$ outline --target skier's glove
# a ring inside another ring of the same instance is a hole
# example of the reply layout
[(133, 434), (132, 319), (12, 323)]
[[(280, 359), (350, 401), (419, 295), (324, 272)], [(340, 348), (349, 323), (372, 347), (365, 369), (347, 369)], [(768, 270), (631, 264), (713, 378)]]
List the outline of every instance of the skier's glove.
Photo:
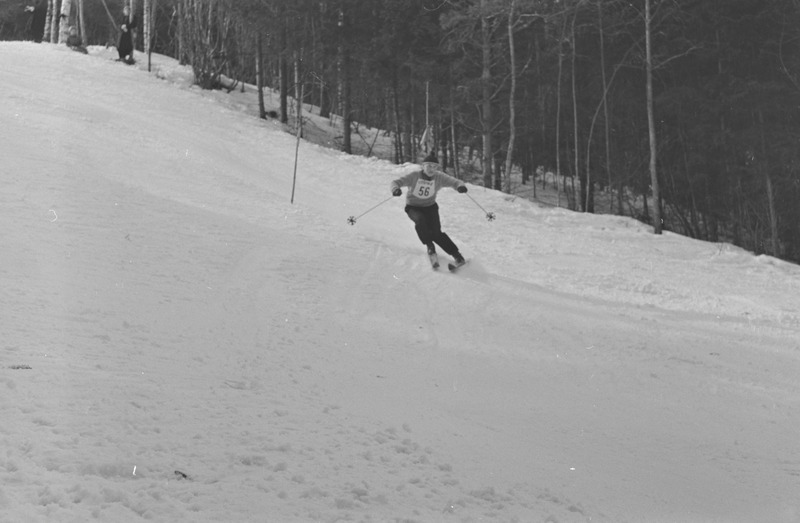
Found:
[(402, 192), (400, 188), (396, 188), (392, 191), (392, 195), (396, 197), (398, 197), (402, 195)]
[(466, 193), (468, 189), (467, 188), (466, 186), (462, 185), (457, 188), (457, 192), (462, 193)]

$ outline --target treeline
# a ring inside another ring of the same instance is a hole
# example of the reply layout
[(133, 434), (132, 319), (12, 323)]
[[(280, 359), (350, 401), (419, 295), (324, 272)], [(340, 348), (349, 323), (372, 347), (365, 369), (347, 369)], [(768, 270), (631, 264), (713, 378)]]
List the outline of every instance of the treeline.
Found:
[[(603, 211), (632, 215), (653, 225), (656, 232), (666, 229), (709, 241), (730, 241), (753, 251), (800, 262), (800, 0), (133, 0), (133, 8), (152, 30), (138, 42), (193, 66), (199, 86), (219, 88), (221, 75), (281, 90), (281, 120), (288, 120), (290, 97), (318, 106), (323, 116), (338, 115), (343, 124), (342, 149), (350, 153), (353, 122), (389, 130), (395, 138), (394, 162), (416, 161), (421, 138), (430, 138), (448, 168), (464, 176), (458, 160), (467, 156), (480, 158), (479, 178), (488, 187), (511, 191), (511, 172), (521, 173), (525, 183), (541, 182), (541, 171), (556, 171), (573, 208), (592, 213), (602, 201)], [(122, 1), (84, 0), (89, 44), (109, 41), (108, 11), (121, 12)], [(6, 23), (0, 26), (0, 38), (24, 37), (18, 32), (11, 36)]]

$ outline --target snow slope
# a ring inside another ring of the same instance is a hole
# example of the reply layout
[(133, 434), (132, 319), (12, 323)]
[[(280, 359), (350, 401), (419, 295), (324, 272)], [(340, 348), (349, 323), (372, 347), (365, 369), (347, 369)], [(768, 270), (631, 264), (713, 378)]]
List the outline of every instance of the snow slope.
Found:
[(388, 197), (389, 181), (412, 166), (397, 166), (302, 143), (295, 204), (289, 203), (296, 140), (275, 125), (242, 112), (240, 95), (203, 92), (166, 74), (155, 75), (108, 60), (108, 52), (95, 48), (86, 56), (46, 44), (0, 43), (0, 179), (0, 289), (0, 521), (304, 521), (529, 522), (800, 522), (800, 267), (724, 245), (705, 243), (670, 234), (656, 237), (635, 220), (550, 209), (471, 185), (469, 195), (498, 217), (493, 223), (463, 194), (440, 192), (443, 225), (472, 262), (457, 275), (431, 271), (399, 199), (393, 199), (348, 226), (347, 221)]

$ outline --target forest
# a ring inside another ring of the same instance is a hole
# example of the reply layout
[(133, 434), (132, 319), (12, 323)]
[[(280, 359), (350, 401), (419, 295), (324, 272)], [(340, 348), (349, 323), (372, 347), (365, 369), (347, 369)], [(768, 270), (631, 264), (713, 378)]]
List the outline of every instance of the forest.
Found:
[[(392, 162), (418, 161), (421, 149), (435, 148), (448, 172), (509, 193), (513, 173), (526, 184), (556, 183), (572, 210), (632, 216), (651, 225), (656, 235), (666, 230), (708, 241), (732, 243), (757, 253), (800, 263), (800, 0), (26, 0), (0, 3), (0, 40), (65, 41), (69, 27), (76, 27), (84, 45), (116, 45), (124, 3), (139, 19), (135, 40), (139, 62), (155, 51), (192, 66), (198, 87), (233, 90), (245, 83), (280, 91), (281, 110), (269, 116), (261, 104), (259, 118), (275, 117), (287, 123), (295, 100), (311, 104), (324, 116), (341, 121), (340, 148), (353, 153), (352, 136), (360, 125), (384, 129), (394, 142)], [(479, 172), (468, 171), (464, 158), (478, 159)]]

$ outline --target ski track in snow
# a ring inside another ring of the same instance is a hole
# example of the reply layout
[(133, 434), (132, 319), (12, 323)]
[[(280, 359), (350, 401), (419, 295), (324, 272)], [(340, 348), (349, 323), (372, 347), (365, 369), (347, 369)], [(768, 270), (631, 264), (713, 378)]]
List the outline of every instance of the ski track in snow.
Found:
[[(296, 205), (288, 204), (295, 140), (273, 124), (240, 113), (237, 97), (177, 85), (106, 59), (110, 52), (94, 48), (88, 58), (50, 45), (3, 43), (0, 47), (1, 142), (4, 149), (0, 275), (3, 334), (0, 355), (0, 521), (390, 521), (701, 522), (800, 521), (799, 399), (800, 268), (776, 260), (668, 234), (658, 239), (633, 220), (548, 209), (471, 185), (471, 194), (499, 216), (495, 223), (454, 191), (440, 193), (443, 223), (472, 261), (456, 274), (432, 271), (397, 198), (349, 226), (344, 220), (388, 196), (389, 181), (410, 167), (350, 156), (303, 143)], [(161, 59), (158, 77), (181, 79), (169, 60)]]

